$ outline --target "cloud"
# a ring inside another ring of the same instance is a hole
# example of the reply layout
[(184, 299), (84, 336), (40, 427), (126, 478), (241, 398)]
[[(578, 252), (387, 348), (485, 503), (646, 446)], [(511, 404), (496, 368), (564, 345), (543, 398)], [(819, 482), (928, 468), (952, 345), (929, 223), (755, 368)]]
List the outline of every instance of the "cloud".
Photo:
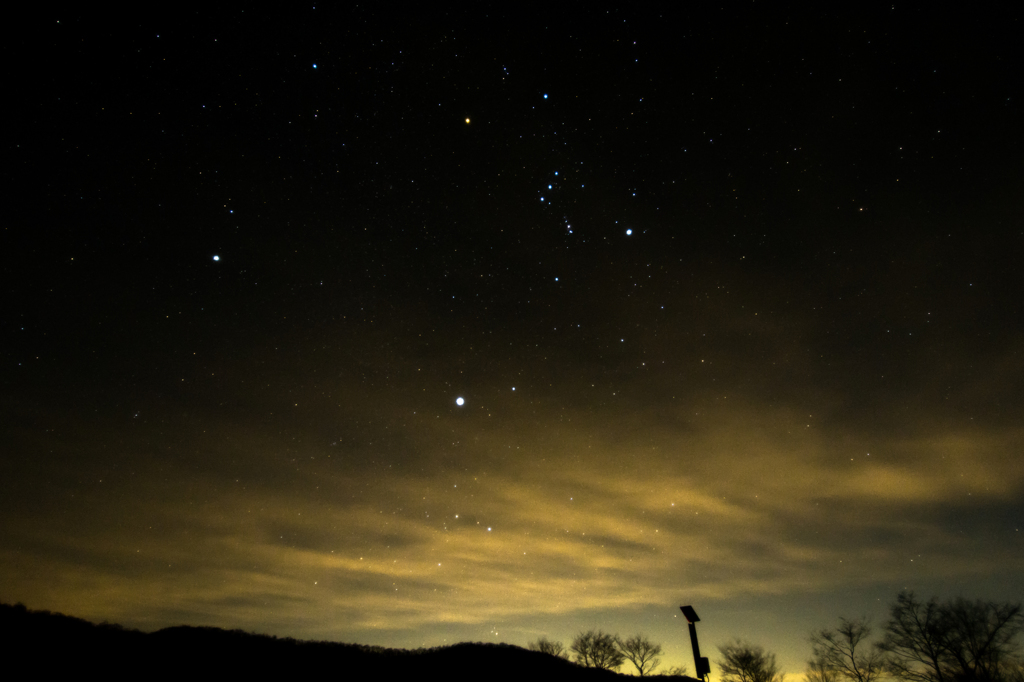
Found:
[(1022, 566), (1011, 547), (978, 539), (1020, 499), (1024, 478), (1008, 454), (1019, 451), (1020, 431), (1007, 429), (978, 435), (948, 429), (923, 436), (850, 435), (842, 425), (737, 396), (699, 408), (623, 413), (615, 406), (554, 408), (547, 398), (501, 397), (472, 413), (425, 414), (410, 398), (375, 419), (364, 413), (337, 446), (299, 428), (279, 431), (204, 420), (216, 438), (175, 436), (175, 447), (193, 443), (189, 459), (144, 458), (132, 463), (138, 476), (120, 476), (92, 488), (76, 515), (58, 506), (12, 514), (6, 536), (3, 579), (21, 590), (13, 598), (98, 619), (152, 627), (187, 622), (339, 639), (410, 631), (434, 624), (477, 624), (547, 615), (571, 621), (575, 613), (644, 608), (684, 589), (689, 599), (724, 599), (799, 593), (901, 580), (925, 563), (931, 576), (971, 574), (992, 565)]

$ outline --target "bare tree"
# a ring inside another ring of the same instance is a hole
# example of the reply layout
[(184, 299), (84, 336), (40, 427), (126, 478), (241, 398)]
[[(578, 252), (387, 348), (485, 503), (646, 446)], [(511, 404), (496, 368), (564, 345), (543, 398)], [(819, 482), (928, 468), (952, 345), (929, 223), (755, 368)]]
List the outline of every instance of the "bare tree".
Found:
[(919, 602), (911, 591), (899, 594), (892, 607), (884, 638), (879, 647), (885, 654), (885, 667), (894, 676), (906, 682), (1006, 682), (1020, 675), (1020, 650), (1017, 640), (1024, 627), (1024, 614), (1020, 603), (1000, 604), (981, 600), (972, 602), (962, 599), (941, 603), (934, 598), (925, 603)]
[(939, 604), (935, 598), (922, 605), (911, 592), (902, 592), (897, 597), (897, 601), (891, 606), (890, 619), (886, 626), (884, 638), (879, 647), (886, 655), (885, 663), (887, 669), (892, 675), (909, 682), (945, 682), (942, 661), (944, 653), (943, 631), (945, 627)]
[(591, 630), (585, 633), (579, 633), (574, 640), (570, 648), (575, 654), (576, 662), (584, 666), (612, 670), (618, 668), (626, 660), (616, 645), (617, 637), (600, 631)]
[(529, 642), (528, 649), (537, 651), (561, 658), (568, 659), (569, 655), (561, 641), (551, 641), (542, 635), (536, 642)]
[(764, 651), (762, 647), (737, 640), (734, 643), (718, 647), (723, 659), (719, 664), (721, 682), (782, 682), (784, 675), (778, 671), (775, 655)]
[(806, 682), (838, 682), (839, 677), (835, 669), (829, 667), (820, 660), (812, 659), (808, 662), (808, 667), (805, 673), (805, 678)]
[(639, 676), (645, 676), (651, 673), (660, 663), (659, 657), (662, 653), (662, 648), (660, 644), (653, 643), (645, 635), (639, 634), (625, 640), (618, 640), (617, 644), (622, 655), (634, 665), (637, 669)]
[(850, 620), (840, 617), (840, 626), (835, 629), (824, 629), (811, 635), (812, 659), (809, 663), (808, 674), (816, 677), (822, 682), (832, 682), (841, 678), (853, 682), (875, 682), (883, 673), (883, 655), (877, 648), (871, 647), (867, 641), (871, 634), (871, 626), (865, 618)]
[(1020, 659), (1019, 635), (1024, 629), (1024, 615), (1021, 604), (1000, 604), (980, 600), (970, 601), (960, 598), (944, 605), (944, 611), (949, 630), (948, 641), (949, 652), (956, 662), (954, 678), (961, 681), (976, 680), (980, 682), (1003, 681), (1009, 678)]
[(674, 666), (653, 675), (656, 677), (681, 677), (686, 676), (688, 668), (683, 664), (682, 666)]

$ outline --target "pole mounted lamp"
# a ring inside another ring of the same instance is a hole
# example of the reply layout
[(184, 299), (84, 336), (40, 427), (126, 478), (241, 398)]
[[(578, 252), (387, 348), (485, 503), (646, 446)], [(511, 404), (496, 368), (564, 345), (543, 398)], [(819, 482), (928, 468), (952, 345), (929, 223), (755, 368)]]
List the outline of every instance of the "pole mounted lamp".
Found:
[(685, 618), (687, 619), (697, 678), (704, 679), (710, 674), (710, 665), (707, 657), (701, 657), (699, 647), (695, 623), (701, 621), (692, 606), (687, 605), (680, 607)]

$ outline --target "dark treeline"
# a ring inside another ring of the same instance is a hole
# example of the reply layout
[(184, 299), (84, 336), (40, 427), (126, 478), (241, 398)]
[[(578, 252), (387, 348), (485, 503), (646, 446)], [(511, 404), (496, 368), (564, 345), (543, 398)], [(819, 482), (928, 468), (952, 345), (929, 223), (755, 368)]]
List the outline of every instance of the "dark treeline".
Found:
[(874, 629), (867, 618), (841, 618), (839, 627), (824, 629), (811, 634), (812, 658), (808, 663), (808, 682), (873, 682), (889, 679), (899, 682), (1024, 682), (1024, 643), (1020, 640), (1024, 629), (1024, 609), (1019, 602), (1004, 603), (958, 598), (942, 601), (934, 597), (925, 603), (912, 592), (900, 592), (890, 609), (890, 617), (882, 626), (880, 639), (872, 641)]
[[(810, 634), (812, 653), (805, 675), (806, 682), (1024, 682), (1024, 606), (1019, 602), (1002, 603), (986, 600), (969, 600), (962, 597), (941, 601), (936, 596), (925, 602), (909, 591), (903, 591), (890, 606), (890, 618), (877, 630), (866, 616), (855, 618), (840, 617), (838, 627), (821, 629)], [(722, 657), (718, 664), (721, 682), (782, 682), (785, 674), (777, 667), (774, 653), (738, 639), (735, 643), (718, 646)]]
[(410, 679), (433, 675), (443, 679), (478, 679), (501, 680), (546, 679), (597, 681), (628, 677), (610, 671), (582, 667), (561, 658), (507, 644), (464, 643), (427, 649), (407, 650), (328, 642), (312, 642), (209, 627), (176, 626), (149, 633), (104, 623), (99, 625), (63, 614), (30, 610), (22, 605), (0, 604), (0, 638), (9, 666), (16, 661), (28, 673), (43, 676), (57, 672), (101, 671), (110, 674), (145, 678), (196, 677), (255, 675), (261, 678), (271, 675), (305, 676), (323, 674), (332, 679), (367, 679), (381, 675), (394, 679), (408, 675)]

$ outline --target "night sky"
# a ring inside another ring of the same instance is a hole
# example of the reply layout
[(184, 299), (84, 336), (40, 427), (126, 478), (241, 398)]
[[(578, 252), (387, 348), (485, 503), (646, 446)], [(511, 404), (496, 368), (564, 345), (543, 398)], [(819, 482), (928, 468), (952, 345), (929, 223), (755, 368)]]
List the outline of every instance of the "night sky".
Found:
[(108, 14), (42, 12), (5, 27), (6, 124), (0, 357), (0, 600), (148, 630), (183, 623), (405, 648), (475, 640), (523, 645), (542, 636), (567, 642), (581, 629), (647, 634), (666, 645), (665, 665), (693, 665), (680, 604), (694, 604), (714, 674), (718, 645), (738, 636), (777, 652), (782, 669), (798, 678), (810, 653), (807, 634), (844, 616), (883, 619), (897, 592), (1017, 601), (1024, 598), (1024, 124), (1020, 13), (881, 4), (844, 14), (828, 4), (703, 3), (670, 15), (584, 4), (544, 10), (399, 11), (397, 6)]

